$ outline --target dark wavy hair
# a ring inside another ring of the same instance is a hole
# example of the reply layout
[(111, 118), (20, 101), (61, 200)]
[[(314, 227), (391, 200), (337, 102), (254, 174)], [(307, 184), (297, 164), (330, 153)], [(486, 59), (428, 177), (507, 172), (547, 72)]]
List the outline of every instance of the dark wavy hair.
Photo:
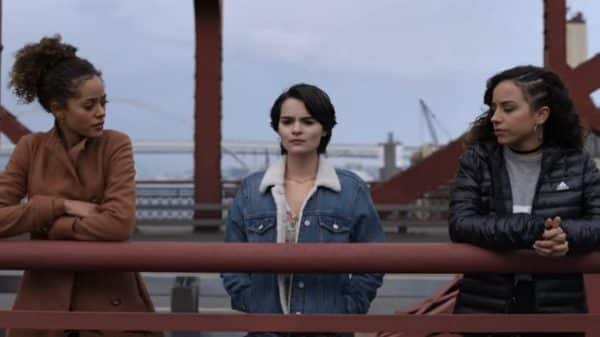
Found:
[[(303, 83), (299, 83), (292, 86), (280, 95), (275, 101), (271, 109), (270, 117), (271, 119), (271, 126), (277, 133), (281, 112), (281, 107), (284, 101), (289, 98), (294, 98), (303, 102), (310, 115), (321, 124), (326, 134), (321, 140), (317, 150), (319, 154), (325, 153), (327, 147), (332, 135), (332, 129), (337, 124), (335, 114), (335, 110), (328, 95), (321, 89), (313, 85)], [(282, 154), (286, 154), (287, 150), (280, 145)]]
[(494, 113), (491, 107), (493, 91), (500, 82), (507, 80), (513, 81), (522, 91), (526, 100), (534, 110), (547, 106), (551, 112), (543, 127), (544, 143), (579, 149), (583, 147), (584, 134), (572, 100), (569, 95), (568, 90), (558, 75), (547, 69), (530, 65), (514, 67), (503, 71), (491, 77), (487, 82), (484, 97), (484, 102), (489, 108), (473, 122), (466, 141), (467, 145), (488, 142), (497, 142), (493, 129), (491, 119)]
[(69, 44), (62, 43), (60, 34), (52, 37), (44, 37), (37, 43), (28, 44), (16, 52), (15, 62), (10, 72), (8, 86), (22, 103), (30, 103), (37, 98), (40, 104), (46, 111), (51, 112), (50, 106), (53, 101), (64, 107), (69, 98), (77, 97), (79, 84), (83, 81), (95, 76), (101, 77), (101, 72), (94, 67), (90, 62), (76, 55), (77, 48)]

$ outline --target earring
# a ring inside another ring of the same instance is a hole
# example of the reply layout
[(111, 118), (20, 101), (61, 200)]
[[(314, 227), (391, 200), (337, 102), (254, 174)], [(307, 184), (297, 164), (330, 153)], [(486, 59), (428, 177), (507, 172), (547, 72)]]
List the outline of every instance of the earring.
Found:
[(535, 124), (533, 130), (535, 134), (536, 132), (538, 140), (541, 142), (543, 141), (543, 128), (542, 130), (541, 128), (539, 133), (537, 132), (539, 124)]

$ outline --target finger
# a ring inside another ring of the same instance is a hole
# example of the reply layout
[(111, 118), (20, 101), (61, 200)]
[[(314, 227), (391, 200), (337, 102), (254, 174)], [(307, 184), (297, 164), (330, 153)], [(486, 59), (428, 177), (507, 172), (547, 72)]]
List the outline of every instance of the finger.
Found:
[(96, 204), (90, 202), (84, 201), (75, 201), (76, 204), (81, 207), (87, 207), (91, 206)]
[(552, 228), (553, 226), (553, 220), (551, 218), (547, 218), (544, 223), (545, 227), (546, 230), (547, 228), (547, 230)]
[(555, 236), (551, 239), (553, 242), (561, 244), (566, 242), (566, 234), (564, 233), (562, 233)]
[(562, 222), (561, 218), (559, 216), (555, 216), (557, 217), (554, 217), (553, 222), (553, 227), (555, 227), (555, 228), (560, 226)]
[(549, 255), (553, 252), (549, 249), (537, 248), (534, 248), (534, 252), (538, 255), (543, 256), (551, 256)]
[(548, 240), (539, 240), (534, 243), (534, 247), (547, 249), (551, 249), (556, 244), (554, 241)]
[(551, 256), (552, 252), (552, 250), (551, 249), (539, 248), (534, 248), (535, 253), (541, 256)]
[(542, 240), (548, 240), (554, 237), (557, 234), (554, 231), (554, 229), (546, 229), (542, 234)]
[(544, 231), (542, 238), (546, 240), (549, 240), (555, 237), (556, 236), (564, 233), (562, 229), (559, 227), (557, 228), (553, 228), (549, 230)]
[(541, 246), (538, 244), (539, 245), (534, 245), (534, 250), (538, 255), (545, 256), (552, 256), (550, 255), (554, 252), (553, 251), (551, 246), (547, 247), (545, 246)]
[(564, 242), (566, 243), (556, 245), (552, 247), (552, 254), (556, 256), (561, 256), (565, 255), (568, 251), (568, 242)]
[(555, 216), (553, 220), (552, 218), (552, 222), (557, 228), (562, 223), (562, 219), (558, 216)]

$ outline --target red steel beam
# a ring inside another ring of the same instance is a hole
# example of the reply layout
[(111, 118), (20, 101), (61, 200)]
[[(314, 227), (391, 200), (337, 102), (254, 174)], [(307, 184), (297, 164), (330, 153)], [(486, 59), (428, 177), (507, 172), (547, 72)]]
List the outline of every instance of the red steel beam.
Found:
[(499, 253), (464, 244), (375, 244), (369, 243), (357, 244), (272, 244), (148, 242), (107, 243), (103, 242), (47, 241), (5, 241), (0, 246), (0, 269), (70, 270), (74, 271), (95, 270), (173, 272), (313, 272), (322, 273), (355, 272), (438, 273), (479, 272), (527, 272), (532, 273), (559, 272), (563, 273), (582, 272), (600, 273), (600, 251), (581, 256), (570, 256), (557, 259), (550, 259), (537, 256), (531, 251)]
[[(4, 133), (13, 143), (17, 143), (20, 138), (31, 132), (26, 127), (21, 124), (18, 120), (3, 107), (0, 102), (0, 133)], [(4, 48), (3, 44), (2, 35), (2, 21), (3, 16), (2, 9), (3, 7), (2, 0), (0, 0), (0, 67), (1, 69), (2, 52)]]
[(566, 50), (566, 0), (544, 0), (544, 65), (549, 68), (557, 72), (563, 73), (570, 69), (566, 60), (567, 51)]
[[(2, 28), (3, 16), (2, 12), (3, 6), (2, 0), (0, 0), (0, 69), (3, 69), (1, 68), (2, 62), (2, 52), (4, 48), (3, 44), (2, 35)], [(1, 103), (1, 90), (0, 92), (0, 105)], [(1, 70), (0, 72), (0, 84), (1, 82)]]
[(298, 332), (361, 332), (400, 331), (407, 333), (425, 335), (432, 332), (562, 332), (587, 332), (589, 336), (596, 336), (599, 331), (598, 321), (600, 315), (588, 314), (549, 314), (545, 315), (535, 314), (520, 315), (484, 314), (460, 315), (299, 315), (207, 313), (138, 313), (116, 312), (62, 312), (40, 311), (0, 311), (0, 326), (7, 328), (33, 328), (53, 330), (62, 330), (66, 328), (80, 330), (161, 331), (251, 331), (262, 332), (275, 331)]
[(0, 132), (6, 135), (12, 142), (16, 144), (21, 137), (32, 132), (17, 120), (12, 114), (1, 105), (0, 106)]
[[(194, 135), (195, 147), (194, 153), (195, 163), (194, 172), (195, 204), (210, 203), (221, 203), (221, 155), (220, 151), (221, 141), (221, 87), (222, 71), (221, 67), (222, 55), (222, 29), (221, 2), (217, 0), (194, 0), (196, 39), (195, 59), (196, 63), (195, 82), (195, 131)], [(197, 212), (195, 217), (214, 218), (221, 218), (221, 212)]]
[(596, 90), (600, 88), (600, 54), (595, 56), (572, 69), (567, 63), (566, 56), (566, 0), (544, 0), (544, 65), (558, 74), (563, 80), (569, 89), (574, 102), (581, 119), (582, 124), (586, 127), (596, 131), (600, 131), (600, 110), (593, 102), (590, 95)]
[(390, 203), (394, 204), (411, 202), (418, 198), (422, 197), (425, 193), (432, 191), (442, 185), (447, 184), (452, 180), (458, 167), (458, 159), (464, 148), (463, 144), (465, 134), (442, 148), (438, 150), (421, 162), (394, 176), (389, 180), (374, 187), (371, 192), (375, 203)]

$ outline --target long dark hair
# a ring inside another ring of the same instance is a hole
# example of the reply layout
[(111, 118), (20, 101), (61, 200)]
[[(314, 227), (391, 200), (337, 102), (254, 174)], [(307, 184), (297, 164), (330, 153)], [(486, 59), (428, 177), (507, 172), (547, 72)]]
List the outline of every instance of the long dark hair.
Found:
[[(564, 84), (557, 74), (547, 69), (530, 65), (525, 66), (519, 66), (505, 70), (491, 77), (487, 82), (484, 98), (484, 103), (491, 108), (493, 91), (500, 82), (507, 80), (513, 81), (522, 91), (524, 96), (532, 108), (536, 110), (544, 106), (549, 108), (550, 114), (543, 126), (544, 143), (579, 149), (583, 148), (583, 131), (579, 121), (579, 117), (575, 110), (574, 104)], [(466, 141), (467, 145), (488, 142), (497, 142), (491, 120), (494, 111), (489, 108), (473, 122)]]

